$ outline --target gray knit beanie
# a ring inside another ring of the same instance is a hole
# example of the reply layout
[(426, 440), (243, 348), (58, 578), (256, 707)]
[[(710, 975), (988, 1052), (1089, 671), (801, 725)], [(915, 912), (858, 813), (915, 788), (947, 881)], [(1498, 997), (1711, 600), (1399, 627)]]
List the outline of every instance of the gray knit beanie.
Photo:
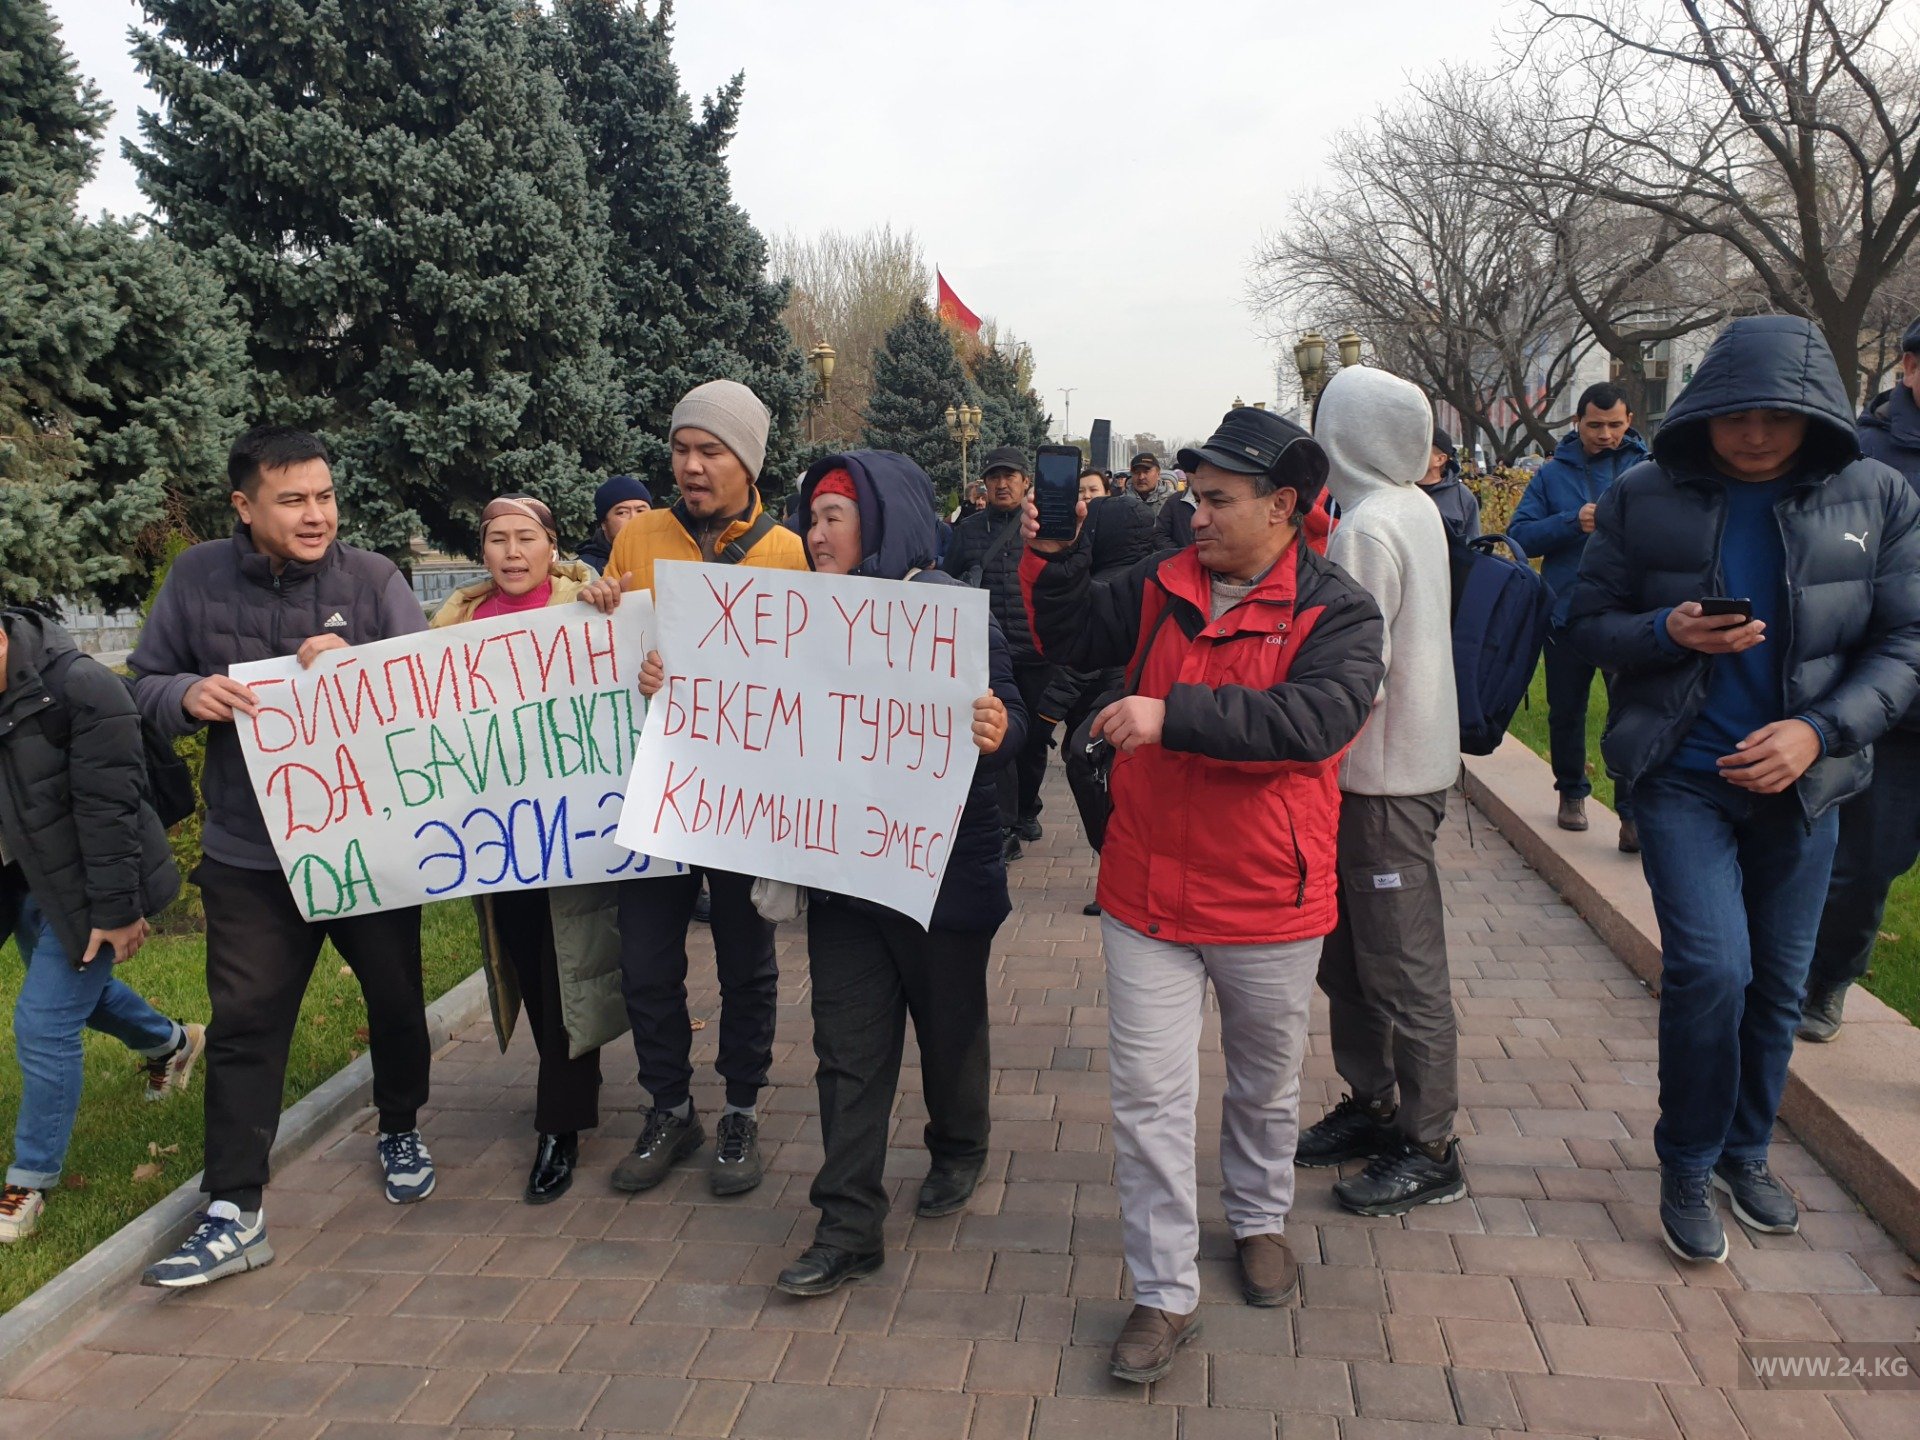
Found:
[(753, 480), (757, 481), (765, 459), (770, 423), (768, 412), (756, 395), (745, 384), (725, 379), (707, 382), (688, 392), (676, 406), (670, 420), (669, 441), (680, 429), (690, 427), (707, 431), (723, 442), (745, 466)]

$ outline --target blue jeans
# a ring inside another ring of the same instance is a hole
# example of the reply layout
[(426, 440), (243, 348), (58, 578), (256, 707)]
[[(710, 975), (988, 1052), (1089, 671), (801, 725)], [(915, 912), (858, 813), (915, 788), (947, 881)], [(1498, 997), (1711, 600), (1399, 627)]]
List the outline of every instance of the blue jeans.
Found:
[(1720, 1160), (1764, 1160), (1779, 1106), (1836, 845), (1837, 813), (1831, 810), (1809, 828), (1795, 793), (1755, 796), (1713, 775), (1667, 766), (1642, 778), (1635, 789), (1643, 862), (1661, 933), (1663, 969), (1659, 1016), (1660, 1117), (1654, 1132), (1655, 1150), (1664, 1167), (1702, 1171)]
[(6, 1174), (6, 1184), (44, 1191), (58, 1184), (82, 1092), (83, 1078), (82, 1032), (87, 1027), (111, 1036), (147, 1059), (169, 1054), (179, 1043), (180, 1028), (114, 975), (114, 966), (99, 961), (77, 970), (35, 901), (29, 896), (21, 908), (14, 937), (26, 971), (13, 1014), (16, 1055), (24, 1082), (15, 1133), (13, 1162)]

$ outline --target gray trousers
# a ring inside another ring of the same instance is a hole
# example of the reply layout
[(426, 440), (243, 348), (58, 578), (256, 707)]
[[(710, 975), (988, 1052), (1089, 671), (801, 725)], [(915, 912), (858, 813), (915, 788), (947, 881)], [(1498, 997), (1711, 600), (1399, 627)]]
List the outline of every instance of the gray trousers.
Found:
[(1110, 1034), (1110, 1086), (1123, 1245), (1136, 1302), (1183, 1316), (1199, 1304), (1197, 1183), (1195, 1154), (1200, 1045), (1207, 985), (1211, 980), (1220, 1012), (1226, 1075), (1221, 1122), (1222, 1199), (1235, 1238), (1282, 1232), (1293, 1200), (1301, 1063), (1307, 1047), (1308, 1013), (1320, 940), (1257, 946), (1191, 946), (1153, 940), (1108, 916), (1102, 924)]
[(1445, 814), (1446, 791), (1395, 798), (1343, 793), (1338, 835), (1339, 921), (1320, 954), (1319, 982), (1330, 1001), (1331, 1042), (1337, 1071), (1356, 1097), (1372, 1102), (1398, 1100), (1397, 1130), (1408, 1139), (1427, 1143), (1451, 1137), (1458, 1104), (1457, 1027), (1451, 1000), (1442, 897), (1434, 857), (1435, 836)]

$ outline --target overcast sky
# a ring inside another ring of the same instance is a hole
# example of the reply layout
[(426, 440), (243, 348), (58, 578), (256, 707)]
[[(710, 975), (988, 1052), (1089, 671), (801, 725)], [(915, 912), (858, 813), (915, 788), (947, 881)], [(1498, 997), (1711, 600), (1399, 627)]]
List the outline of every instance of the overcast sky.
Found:
[[(1068, 385), (1074, 433), (1104, 415), (1124, 434), (1205, 435), (1234, 398), (1270, 398), (1275, 351), (1244, 302), (1248, 263), (1263, 231), (1278, 223), (1287, 192), (1316, 178), (1328, 135), (1403, 91), (1412, 75), (1444, 62), (1483, 59), (1506, 0), (1392, 0), (1283, 6), (1268, 0), (982, 0), (964, 6), (913, 0), (679, 0), (676, 53), (686, 87), (697, 97), (744, 69), (747, 97), (731, 163), (736, 197), (766, 233), (886, 223), (913, 230), (965, 303), (1033, 344), (1042, 399), (1059, 427)], [(125, 30), (140, 19), (135, 0), (50, 0), (78, 63), (114, 105), (113, 138), (84, 204), (123, 213), (145, 208), (117, 140), (135, 134), (137, 107), (150, 101), (127, 53)]]

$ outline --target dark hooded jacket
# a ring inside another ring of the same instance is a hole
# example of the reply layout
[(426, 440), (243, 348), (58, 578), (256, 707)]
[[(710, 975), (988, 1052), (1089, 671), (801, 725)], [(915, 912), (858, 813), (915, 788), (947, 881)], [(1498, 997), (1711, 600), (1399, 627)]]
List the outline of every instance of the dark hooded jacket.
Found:
[(1447, 461), (1440, 481), (1430, 486), (1423, 482), (1419, 488), (1435, 503), (1450, 534), (1460, 540), (1470, 540), (1480, 535), (1480, 507), (1478, 497), (1464, 482), (1456, 451), (1450, 439), (1436, 429), (1433, 445), (1446, 453)]
[(7, 632), (6, 687), (0, 694), (0, 839), (12, 863), (0, 875), (0, 936), (11, 934), (26, 895), (33, 895), (71, 961), (83, 956), (92, 929), (118, 929), (164, 909), (178, 893), (179, 879), (160, 820), (148, 802), (142, 724), (125, 683), (91, 657), (78, 655), (58, 665), (56, 679), (47, 678), (57, 659), (77, 646), (61, 627), (35, 612), (8, 609), (0, 619)]
[(604, 527), (596, 525), (590, 534), (576, 549), (575, 558), (591, 567), (597, 575), (603, 575), (609, 563), (612, 541), (605, 533)]
[(1603, 496), (1567, 610), (1570, 641), (1589, 661), (1616, 674), (1603, 750), (1610, 769), (1634, 780), (1668, 762), (1703, 710), (1714, 657), (1675, 648), (1665, 634), (1666, 615), (1677, 604), (1721, 593), (1720, 543), (1730, 483), (1712, 464), (1707, 420), (1751, 409), (1785, 410), (1810, 419), (1794, 482), (1775, 507), (1786, 559), (1784, 627), (1764, 643), (1784, 646), (1780, 716), (1806, 718), (1820, 731), (1826, 749), (1795, 787), (1808, 820), (1863, 789), (1871, 779), (1871, 745), (1911, 707), (1920, 685), (1920, 499), (1894, 470), (1860, 455), (1850, 406), (1826, 341), (1806, 320), (1768, 315), (1734, 320), (1716, 340), (1656, 437), (1653, 461), (1630, 470)]
[[(997, 619), (989, 615), (989, 679), (991, 689), (1007, 708), (1007, 730), (995, 754), (979, 756), (964, 811), (949, 852), (928, 930), (975, 932), (996, 930), (1011, 911), (995, 773), (1012, 763), (1024, 742), (1029, 720), (1014, 676), (1010, 648)], [(845, 469), (854, 480), (865, 556), (853, 575), (958, 587), (962, 582), (932, 568), (938, 542), (935, 492), (931, 480), (915, 462), (893, 451), (861, 450), (823, 457), (808, 470), (801, 483), (800, 515), (810, 515), (814, 487), (830, 470)], [(858, 898), (830, 895), (823, 902), (878, 909)]]
[(1589, 457), (1576, 429), (1562, 438), (1552, 458), (1542, 465), (1529, 482), (1507, 528), (1509, 536), (1530, 558), (1541, 560), (1541, 574), (1555, 595), (1553, 619), (1556, 625), (1566, 623), (1569, 595), (1590, 536), (1579, 527), (1579, 511), (1588, 503), (1597, 503), (1620, 477), (1647, 459), (1649, 452), (1639, 433), (1629, 430), (1617, 449)]
[(1920, 492), (1920, 405), (1916, 405), (1913, 391), (1901, 383), (1873, 398), (1861, 413), (1858, 424), (1859, 445), (1866, 456), (1893, 466)]
[[(1861, 413), (1858, 424), (1858, 434), (1863, 454), (1899, 470), (1916, 490), (1920, 493), (1920, 405), (1916, 405), (1913, 392), (1904, 385), (1895, 385), (1892, 389), (1875, 397)], [(1896, 729), (1910, 743), (1920, 742), (1920, 700), (1916, 700)]]

